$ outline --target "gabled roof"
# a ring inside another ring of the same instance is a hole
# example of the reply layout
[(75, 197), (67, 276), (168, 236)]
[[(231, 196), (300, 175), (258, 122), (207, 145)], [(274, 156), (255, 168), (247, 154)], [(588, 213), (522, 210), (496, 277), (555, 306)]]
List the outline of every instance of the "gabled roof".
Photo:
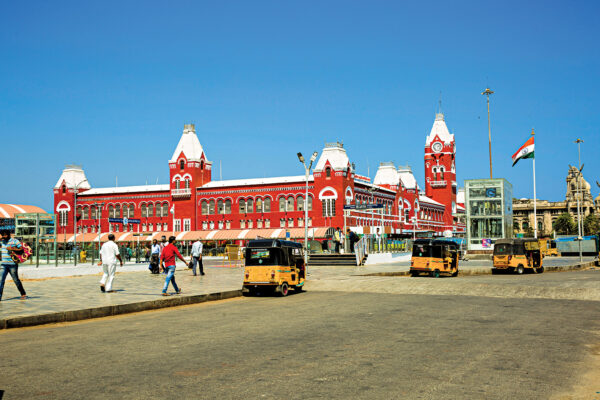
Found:
[(324, 170), (328, 160), (333, 170), (342, 170), (347, 167), (349, 163), (349, 159), (344, 148), (342, 143), (335, 142), (337, 143), (327, 143), (324, 148), (318, 161), (313, 171), (319, 172)]
[(426, 139), (426, 146), (429, 146), (435, 138), (437, 136), (444, 144), (448, 144), (454, 141), (454, 135), (450, 133), (447, 127), (442, 113), (437, 113), (435, 119), (435, 120), (430, 133)]
[(399, 167), (398, 168), (398, 174), (400, 179), (405, 187), (405, 188), (410, 189), (418, 189), (417, 181), (416, 180), (414, 176), (410, 167), (411, 166), (401, 166)]
[(424, 195), (420, 195), (419, 198), (419, 202), (422, 203), (427, 203), (443, 207), (445, 207), (443, 204), (436, 201)]
[[(197, 188), (200, 189), (230, 187), (241, 186), (264, 185), (272, 184), (291, 183), (305, 183), (306, 179), (304, 175), (300, 175), (298, 176), (290, 176), (266, 178), (260, 178), (242, 179), (230, 180), (212, 181)], [(314, 181), (313, 175), (309, 175), (309, 183)]]
[(373, 182), (376, 185), (392, 185), (396, 186), (399, 185), (399, 179), (400, 179), (398, 171), (395, 166), (393, 162), (385, 162), (380, 164)]
[(79, 189), (90, 189), (91, 187), (89, 183), (81, 166), (75, 165), (66, 165), (60, 177), (54, 187), (54, 189), (59, 189), (64, 181), (67, 188), (73, 189), (77, 184)]
[(200, 161), (201, 157), (204, 152), (199, 140), (196, 134), (194, 124), (185, 124), (184, 127), (183, 133), (175, 150), (169, 162), (176, 162), (182, 152), (188, 161)]
[(112, 194), (127, 193), (135, 193), (152, 192), (163, 191), (168, 192), (170, 188), (169, 184), (161, 184), (157, 185), (151, 185), (129, 186), (118, 187), (98, 188), (88, 190), (79, 194), (79, 197), (85, 196), (96, 195)]

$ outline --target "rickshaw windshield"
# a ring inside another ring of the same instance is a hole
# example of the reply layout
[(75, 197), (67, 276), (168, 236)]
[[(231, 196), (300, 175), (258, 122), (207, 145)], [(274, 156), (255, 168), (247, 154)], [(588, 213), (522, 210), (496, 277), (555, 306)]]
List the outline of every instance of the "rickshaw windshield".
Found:
[(271, 266), (279, 264), (278, 249), (260, 248), (246, 248), (246, 266)]
[(511, 244), (505, 243), (501, 243), (503, 244), (495, 244), (494, 247), (494, 255), (512, 255), (513, 253), (513, 247)]
[(413, 247), (413, 251), (412, 256), (415, 257), (432, 257), (432, 246), (420, 244), (414, 244)]

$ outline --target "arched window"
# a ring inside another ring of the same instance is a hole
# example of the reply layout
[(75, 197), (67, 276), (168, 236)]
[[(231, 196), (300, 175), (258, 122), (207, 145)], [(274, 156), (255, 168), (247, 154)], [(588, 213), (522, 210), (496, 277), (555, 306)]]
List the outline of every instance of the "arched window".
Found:
[(515, 221), (513, 224), (513, 228), (515, 231), (519, 231), (520, 229), (519, 222)]
[(264, 201), (264, 204), (263, 209), (265, 213), (267, 213), (271, 212), (271, 198), (267, 197), (266, 197)]
[(86, 220), (89, 219), (89, 208), (87, 206), (82, 208), (82, 219)]
[(175, 189), (180, 189), (180, 181), (181, 180), (177, 179), (175, 181)]
[(313, 207), (312, 209), (312, 203), (313, 203), (311, 195), (310, 197), (309, 195), (307, 203), (307, 207), (308, 211), (312, 211)]
[(280, 197), (279, 200), (279, 211), (281, 212), (285, 212), (286, 208), (286, 201), (284, 197)]
[(66, 192), (66, 187), (63, 183), (62, 188), (62, 194), (64, 195)]
[(91, 206), (91, 219), (96, 219), (98, 218), (97, 213), (97, 207), (95, 206)]
[(288, 211), (294, 211), (294, 198), (293, 196), (289, 196), (287, 200), (286, 209)]
[(525, 230), (529, 228), (529, 223), (526, 221), (524, 221), (522, 225), (523, 230)]
[(444, 180), (444, 175), (445, 169), (443, 166), (439, 168), (440, 172), (440, 180), (444, 181), (442, 180)]
[(150, 202), (147, 206), (147, 216), (149, 217), (153, 217), (154, 215), (154, 205), (151, 203)]
[(297, 210), (300, 211), (304, 211), (304, 197), (302, 196), (298, 196), (297, 201)]
[(134, 214), (135, 206), (132, 204), (130, 204), (129, 207), (129, 213), (128, 217), (131, 218), (135, 217), (134, 216)]
[(114, 211), (115, 217), (116, 218), (120, 218), (121, 216), (121, 207), (118, 203), (115, 207), (115, 213)]
[(201, 211), (202, 215), (208, 215), (208, 202), (206, 200), (202, 200), (201, 205)]
[(326, 177), (329, 178), (331, 177), (331, 168), (329, 167), (327, 167), (325, 171), (326, 173)]
[(185, 167), (185, 162), (184, 160), (180, 160), (180, 168), (182, 171)]
[(164, 217), (168, 216), (169, 213), (168, 204), (169, 203), (165, 202), (162, 205), (162, 216)]
[(218, 214), (223, 214), (224, 208), (224, 203), (222, 199), (219, 199), (217, 203)]
[(254, 212), (254, 208), (253, 199), (249, 198), (246, 203), (246, 207), (247, 213), (252, 213)]
[(541, 232), (543, 229), (543, 223), (540, 221), (538, 221), (538, 232)]
[(109, 218), (114, 218), (114, 207), (113, 205), (109, 205), (108, 209), (109, 213)]
[(433, 176), (433, 180), (436, 181), (437, 181), (437, 167), (435, 166), (432, 167)]
[(231, 214), (231, 209), (232, 203), (230, 199), (227, 199), (225, 202), (225, 209), (224, 213), (227, 214)]
[(209, 215), (214, 215), (215, 213), (215, 200), (213, 199), (212, 198), (209, 202)]
[(145, 203), (142, 203), (141, 206), (141, 217), (143, 217), (143, 218), (148, 216), (147, 213), (147, 207)]
[(261, 198), (257, 198), (256, 201), (256, 212), (258, 213), (262, 213), (263, 211), (263, 202)]
[(240, 199), (239, 202), (239, 213), (241, 214), (245, 214), (246, 212), (246, 203), (244, 199)]
[(200, 164), (200, 169), (203, 170), (204, 168), (204, 161), (202, 160)]

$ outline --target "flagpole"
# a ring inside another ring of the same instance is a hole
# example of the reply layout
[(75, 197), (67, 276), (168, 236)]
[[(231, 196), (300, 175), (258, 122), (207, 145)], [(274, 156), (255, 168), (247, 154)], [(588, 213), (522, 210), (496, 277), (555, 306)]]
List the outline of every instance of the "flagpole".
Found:
[[(534, 150), (533, 165), (533, 185), (534, 207), (534, 230), (536, 240), (538, 237), (538, 232), (537, 213), (537, 209), (536, 204), (537, 200), (536, 193), (536, 184), (535, 163), (535, 152)], [(535, 134), (533, 127), (531, 134), (533, 138)]]

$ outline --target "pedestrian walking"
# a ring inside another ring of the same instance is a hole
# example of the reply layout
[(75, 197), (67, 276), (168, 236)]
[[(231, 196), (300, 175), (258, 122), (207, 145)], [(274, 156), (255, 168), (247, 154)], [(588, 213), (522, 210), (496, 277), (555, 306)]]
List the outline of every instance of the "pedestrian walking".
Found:
[(177, 285), (175, 281), (176, 257), (183, 261), (186, 265), (188, 264), (179, 251), (175, 245), (176, 240), (175, 236), (170, 236), (167, 244), (164, 248), (161, 254), (161, 268), (167, 271), (167, 275), (164, 286), (162, 292), (162, 296), (168, 296), (167, 290), (170, 282), (171, 282), (177, 294), (181, 293), (181, 289)]
[(160, 256), (162, 248), (156, 239), (153, 239), (151, 248), (150, 263), (149, 269), (150, 269), (152, 274), (159, 274)]
[[(163, 235), (161, 238), (160, 247), (160, 253), (161, 255), (163, 250), (168, 244), (166, 236)], [(164, 274), (167, 274), (167, 270), (165, 268), (163, 271)]]
[(203, 265), (202, 256), (203, 246), (202, 242), (198, 238), (193, 244), (191, 249), (192, 261), (193, 275), (196, 276), (196, 264), (199, 268), (199, 273), (201, 276), (205, 275), (203, 269)]
[(103, 292), (113, 292), (112, 287), (117, 265), (117, 259), (120, 263), (120, 266), (123, 266), (123, 262), (121, 258), (117, 244), (114, 242), (115, 238), (114, 234), (109, 234), (107, 242), (102, 245), (100, 252), (100, 261), (98, 265), (101, 265), (103, 269), (103, 275), (100, 281), (100, 290)]
[(12, 258), (10, 253), (13, 251), (20, 251), (23, 247), (20, 241), (14, 238), (11, 238), (11, 230), (3, 230), (0, 232), (1, 236), (0, 245), (1, 243), (1, 263), (2, 271), (0, 283), (0, 299), (1, 301), (4, 286), (7, 275), (10, 274), (15, 284), (21, 295), (22, 301), (28, 297), (18, 276), (18, 265)]

